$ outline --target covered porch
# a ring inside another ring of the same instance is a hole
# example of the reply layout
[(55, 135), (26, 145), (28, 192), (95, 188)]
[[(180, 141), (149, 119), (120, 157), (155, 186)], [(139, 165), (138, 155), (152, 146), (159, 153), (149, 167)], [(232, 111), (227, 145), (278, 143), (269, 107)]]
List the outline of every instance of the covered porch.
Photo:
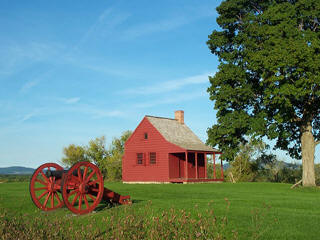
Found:
[(170, 182), (175, 183), (201, 182), (221, 182), (224, 180), (223, 171), (223, 163), (220, 157), (222, 153), (220, 152), (193, 151), (187, 151), (185, 152), (173, 153), (169, 153), (169, 174)]

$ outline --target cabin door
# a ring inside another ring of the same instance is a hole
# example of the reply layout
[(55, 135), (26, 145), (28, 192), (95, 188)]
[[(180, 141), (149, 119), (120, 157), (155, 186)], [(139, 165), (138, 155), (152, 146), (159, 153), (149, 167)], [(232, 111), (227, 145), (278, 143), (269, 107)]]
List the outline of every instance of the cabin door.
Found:
[(179, 178), (184, 178), (185, 160), (185, 158), (184, 153), (170, 153), (169, 156), (169, 174), (170, 178), (176, 179)]

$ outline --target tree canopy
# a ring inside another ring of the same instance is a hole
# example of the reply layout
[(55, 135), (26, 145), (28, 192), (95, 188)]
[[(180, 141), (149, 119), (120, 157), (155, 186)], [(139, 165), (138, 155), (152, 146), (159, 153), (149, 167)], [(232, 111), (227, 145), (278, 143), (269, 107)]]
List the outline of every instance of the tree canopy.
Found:
[(248, 142), (246, 136), (257, 138), (265, 137), (275, 140), (275, 147), (286, 151), (294, 158), (302, 158), (303, 164), (303, 182), (305, 186), (315, 185), (314, 168), (314, 150), (320, 139), (320, 44), (320, 33), (319, 29), (320, 13), (320, 1), (316, 0), (225, 0), (217, 9), (218, 15), (217, 22), (221, 29), (212, 32), (207, 43), (212, 53), (218, 56), (220, 62), (217, 73), (213, 76), (209, 77), (211, 85), (208, 91), (217, 111), (217, 124), (208, 129), (208, 143), (214, 146), (218, 145), (223, 152), (225, 159), (232, 160), (239, 150), (239, 144)]
[(106, 146), (106, 140), (104, 136), (100, 137), (90, 140), (87, 146), (79, 146), (71, 144), (63, 149), (64, 157), (62, 158), (62, 162), (65, 166), (70, 167), (74, 164), (80, 161), (90, 161), (98, 166), (105, 179), (112, 180), (121, 180), (122, 176), (122, 157), (124, 153), (124, 145), (127, 139), (131, 136), (132, 132), (130, 131), (126, 131), (118, 138), (113, 138), (112, 142), (108, 149)]

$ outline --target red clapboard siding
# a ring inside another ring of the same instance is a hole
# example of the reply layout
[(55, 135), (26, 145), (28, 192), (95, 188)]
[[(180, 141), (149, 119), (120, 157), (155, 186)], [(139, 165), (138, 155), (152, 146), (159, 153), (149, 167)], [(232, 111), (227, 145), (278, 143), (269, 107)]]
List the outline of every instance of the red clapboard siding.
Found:
[[(167, 141), (150, 122), (146, 117), (141, 121), (141, 122), (128, 140), (125, 144), (125, 153), (123, 157), (122, 166), (122, 177), (123, 181), (128, 182), (169, 182), (169, 153), (180, 152), (184, 152), (185, 150)], [(137, 165), (137, 153), (145, 153), (145, 161), (143, 165)], [(156, 152), (156, 164), (150, 164), (150, 152)], [(148, 135), (148, 139), (145, 139), (145, 133), (149, 134)]]

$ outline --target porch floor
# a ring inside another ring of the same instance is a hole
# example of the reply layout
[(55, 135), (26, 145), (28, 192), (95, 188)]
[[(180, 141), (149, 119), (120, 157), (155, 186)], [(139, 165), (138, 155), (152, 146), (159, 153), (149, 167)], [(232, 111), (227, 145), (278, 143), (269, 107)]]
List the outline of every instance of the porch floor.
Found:
[(191, 178), (187, 179), (181, 178), (176, 178), (174, 179), (170, 179), (170, 182), (173, 183), (196, 183), (200, 182), (198, 183), (204, 182), (202, 183), (211, 182), (222, 182), (225, 180), (221, 179), (213, 179), (197, 178), (199, 179)]

